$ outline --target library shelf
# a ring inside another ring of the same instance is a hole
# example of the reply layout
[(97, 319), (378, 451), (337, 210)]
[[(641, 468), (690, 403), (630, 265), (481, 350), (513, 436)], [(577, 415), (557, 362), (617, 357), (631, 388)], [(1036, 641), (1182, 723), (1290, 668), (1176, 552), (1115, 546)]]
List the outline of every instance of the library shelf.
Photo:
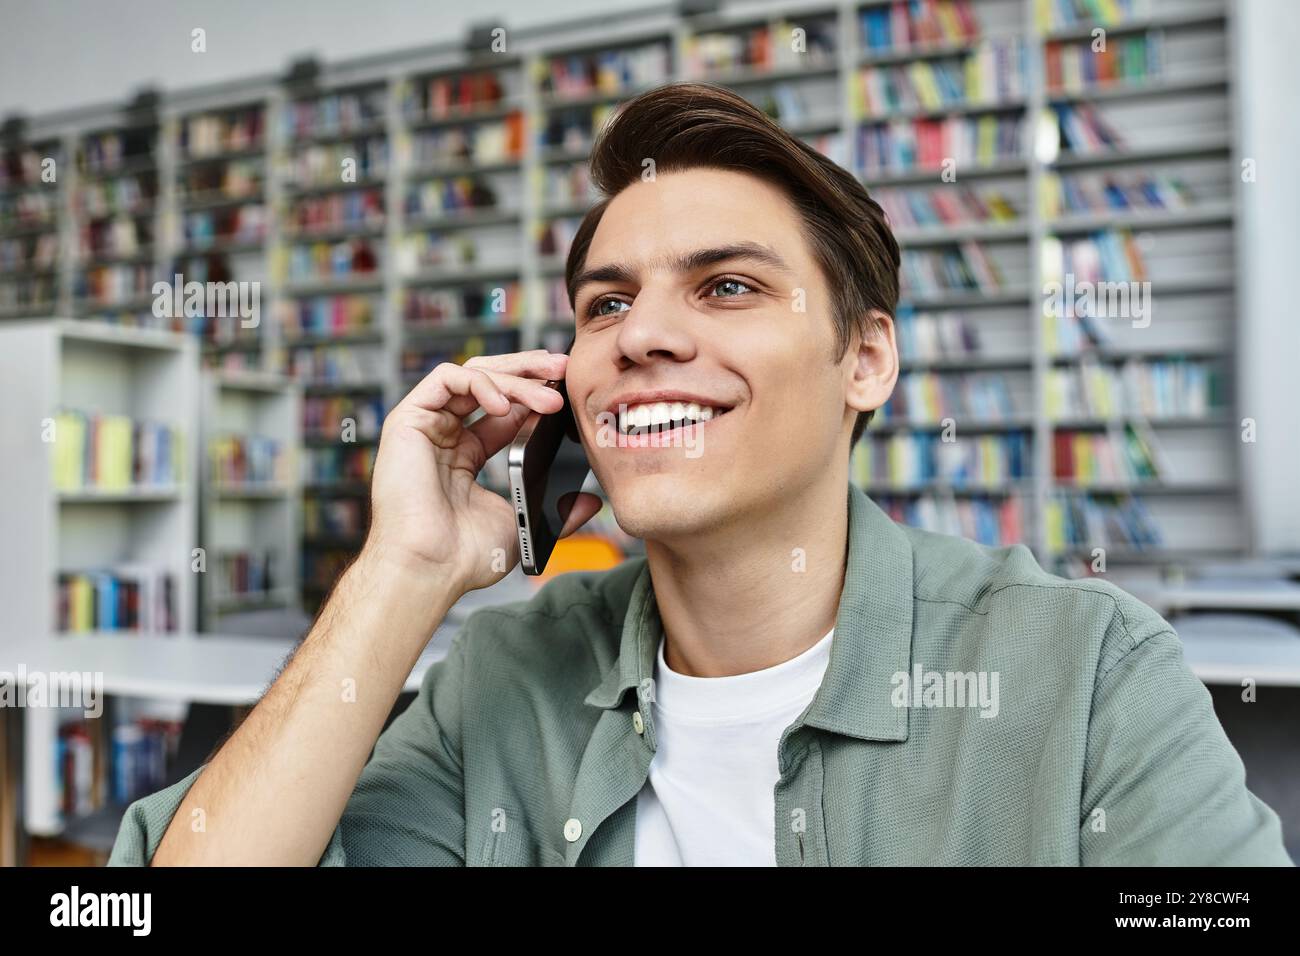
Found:
[[(137, 627), (159, 627), (164, 636), (194, 629), (195, 583), (189, 560), (197, 541), (195, 441), (198, 433), (198, 348), (189, 336), (60, 318), (48, 318), (0, 327), (0, 369), (6, 406), (18, 421), (31, 421), (34, 427), (12, 436), (16, 445), (5, 469), (11, 492), (0, 503), (0, 529), (8, 540), (24, 540), (27, 559), (12, 566), (3, 582), (7, 627), (0, 637), (0, 648), (7, 656), (16, 647), (32, 648), (32, 657), (44, 656), (75, 637), (59, 631), (67, 625), (83, 626), (70, 607), (60, 610), (64, 577), (91, 575), (120, 594), (128, 581), (154, 595), (147, 624), (141, 598), (138, 620), (132, 624), (129, 609), (123, 625), (132, 627), (128, 641), (141, 640)], [(27, 776), (23, 799), (28, 833), (58, 834), (67, 821), (60, 808), (60, 773), (55, 750), (61, 727), (77, 716), (65, 708), (45, 708), (29, 714), (24, 727)], [(122, 461), (137, 474), (130, 487), (100, 485), (94, 477), (120, 473)], [(159, 445), (146, 453), (145, 429), (169, 428), (170, 455)], [(172, 473), (172, 477), (151, 481), (141, 476), (146, 464), (154, 474)], [(102, 437), (88, 444), (89, 430), (102, 428)], [(85, 426), (81, 434), (74, 425), (78, 415)], [(78, 487), (64, 484), (79, 473)], [(109, 418), (118, 423), (109, 436)]]
[(1226, 15), (1224, 8), (1216, 4), (1207, 4), (1205, 9), (1192, 12), (1157, 15), (1118, 20), (1089, 22), (1067, 27), (1049, 29), (1043, 35), (1044, 42), (1050, 42), (1093, 39), (1093, 31), (1099, 28), (1104, 29), (1108, 35), (1119, 36), (1156, 30), (1183, 29), (1205, 26), (1221, 27)]
[(1074, 214), (1052, 218), (1045, 222), (1046, 229), (1053, 234), (1062, 235), (1080, 234), (1112, 229), (1174, 229), (1207, 225), (1226, 225), (1231, 223), (1235, 214), (1232, 204), (1227, 202), (1200, 203), (1196, 207), (1183, 209), (1141, 209), (1084, 214)]
[(902, 227), (894, 230), (895, 237), (901, 246), (923, 246), (948, 244), (966, 240), (979, 240), (993, 242), (1003, 242), (1030, 241), (1030, 230), (1028, 224), (1023, 222), (975, 223), (956, 223), (944, 226)]
[[(944, 169), (939, 166), (870, 172), (859, 169), (857, 175), (869, 189), (900, 185), (943, 184)], [(1028, 160), (1011, 159), (992, 163), (959, 163), (956, 167), (956, 181), (964, 181), (971, 178), (995, 178), (1027, 174), (1029, 167)]]
[(182, 493), (178, 485), (166, 486), (95, 489), (65, 490), (57, 492), (60, 503), (79, 504), (129, 504), (136, 503), (145, 504), (178, 501)]
[[(920, 313), (960, 313), (982, 339), (969, 353), (902, 360), (908, 374), (1000, 376), (1026, 385), (1018, 406), (1037, 410), (1008, 422), (958, 422), (958, 434), (1029, 433), (1032, 474), (1027, 514), (1036, 554), (1050, 560), (1039, 519), (1054, 487), (1049, 470), (1051, 437), (1061, 429), (1100, 430), (1110, 424), (1086, 419), (1050, 421), (1041, 408), (1048, 375), (1091, 361), (1110, 366), (1183, 358), (1232, 360), (1237, 289), (1228, 252), (1238, 228), (1232, 123), (1236, 90), (1229, 50), (1235, 10), (1223, 0), (1200, 0), (1186, 9), (1154, 4), (1149, 15), (1122, 22), (1040, 23), (1034, 4), (1013, 0), (981, 0), (969, 6), (976, 23), (880, 48), (863, 19), (897, 9), (883, 0), (723, 3), (706, 17), (656, 9), (517, 36), (510, 56), (474, 57), (458, 43), (358, 64), (326, 64), (310, 92), (271, 83), (204, 91), (201, 98), (164, 94), (159, 124), (97, 109), (49, 134), (72, 152), (96, 134), (127, 131), (150, 150), (118, 166), (70, 176), (56, 188), (67, 206), (86, 186), (105, 181), (157, 180), (157, 192), (129, 198), (141, 223), (192, 213), (222, 214), (177, 188), (189, 171), (246, 163), (259, 170), (256, 192), (211, 198), (234, 209), (254, 202), (266, 206), (265, 266), (272, 303), (349, 295), (372, 297), (374, 328), (296, 339), (273, 322), (248, 341), (208, 341), (203, 350), (208, 361), (281, 373), (312, 351), (357, 361), (323, 381), (326, 363), (304, 363), (303, 395), (378, 395), (389, 409), (422, 374), (415, 366), (422, 361), (461, 360), (495, 334), (510, 333), (523, 349), (554, 342), (574, 329), (556, 294), (565, 250), (542, 252), (536, 236), (552, 221), (581, 218), (593, 202), (578, 169), (601, 122), (619, 103), (661, 81), (698, 77), (757, 98), (791, 90), (808, 102), (779, 121), (797, 134), (838, 140), (839, 161), (873, 191), (994, 190), (1014, 206), (1015, 217), (896, 228), (902, 249), (931, 255), (974, 242), (1006, 268), (999, 288), (910, 290), (901, 305)], [(1119, 230), (1163, 246), (1223, 249), (1221, 265), (1177, 255), (1151, 273), (1150, 290), (1164, 304), (1158, 337), (1133, 331), (1062, 355), (1044, 334), (1039, 270), (1046, 246)], [(866, 69), (961, 68), (988, 47), (1023, 42), (1027, 71), (1015, 89), (938, 106), (859, 116), (850, 92)], [(1020, 143), (986, 161), (962, 160), (952, 169), (894, 163), (868, 171), (854, 141), (863, 129), (952, 117), (958, 123), (987, 117), (1020, 125)], [(399, 255), (384, 254), (374, 273), (292, 277), (284, 266), (286, 246), (382, 239), (387, 254), (420, 233), (455, 234), (450, 241), (479, 245), (510, 237), (509, 268), (481, 265), (408, 271)], [(816, 21), (835, 26), (834, 58), (789, 66), (694, 69), (693, 43), (706, 35), (742, 38), (757, 26)], [(1175, 208), (1098, 208), (1092, 211), (1048, 211), (1039, 196), (1047, 177), (1180, 176), (1195, 166), (1190, 199)], [(1044, 65), (1049, 44), (1087, 48), (1099, 26), (1114, 44), (1146, 41), (1164, 46), (1161, 67), (1120, 81), (1070, 77), (1049, 89)], [(83, 266), (64, 249), (54, 277), (54, 300), (35, 305), (0, 294), (0, 315), (145, 312), (152, 298), (87, 294), (74, 282)], [(294, 188), (291, 172), (309, 150), (365, 140), (387, 144), (383, 174)], [(432, 314), (457, 315), (456, 297), (494, 285), (519, 291), (506, 327), (473, 320), (430, 329), (405, 320), (410, 296), (448, 297)], [(255, 107), (264, 109), (263, 134), (240, 148), (183, 152), (173, 120)], [(1235, 414), (1229, 381), (1226, 408), (1206, 416), (1132, 417), (1165, 438), (1195, 444), (1195, 460), (1214, 462), (1237, 454), (1228, 444)], [(1110, 117), (1129, 139), (1111, 148), (1038, 152), (1034, 125), (1082, 108)], [(497, 204), (448, 214), (414, 215), (409, 193), (429, 181), (463, 176), (493, 185)], [(342, 201), (382, 191), (382, 207), (313, 231), (295, 232), (297, 203)], [(177, 255), (222, 255), (253, 260), (259, 244), (187, 244), (155, 228), (151, 254), (163, 278)], [(429, 83), (490, 74), (498, 87), (489, 98), (431, 100)], [(474, 139), (519, 122), (523, 133), (516, 147), (480, 151)], [(875, 434), (935, 436), (939, 424), (876, 421)], [(5, 237), (66, 228), (64, 211), (43, 222), (3, 229)], [(646, 73), (598, 75), (599, 63), (633, 64), (655, 62)], [(365, 494), (361, 484), (302, 488), (302, 495)], [(1216, 486), (1205, 491), (1206, 508), (1242, 504)], [(352, 114), (335, 109), (350, 96), (360, 104)], [(311, 122), (287, 123), (301, 105)], [(1202, 330), (1212, 319), (1225, 328), (1212, 337)]]
[(1137, 99), (1198, 92), (1207, 92), (1226, 87), (1230, 81), (1227, 72), (1222, 69), (1191, 76), (1159, 80), (1129, 81), (1117, 80), (1105, 84), (1073, 89), (1049, 90), (1046, 97), (1049, 104)]
[(301, 444), (301, 391), (298, 385), (281, 376), (265, 373), (231, 373), (210, 369), (202, 374), (202, 479), (200, 483), (200, 537), (207, 561), (200, 596), (200, 618), (204, 632), (234, 627), (230, 618), (237, 613), (268, 606), (294, 606), (298, 595), (298, 542), (300, 535), (299, 457)]
[(1079, 168), (1145, 164), (1227, 154), (1231, 148), (1231, 140), (1220, 134), (1211, 134), (1175, 143), (1129, 148), (1102, 149), (1076, 152), (1064, 151), (1047, 164), (1054, 169), (1075, 169)]
[[(984, 433), (1031, 430), (1034, 425), (1034, 419), (1026, 417), (1003, 420), (975, 419), (968, 419), (959, 414), (950, 415), (957, 424), (957, 431)], [(905, 421), (873, 420), (867, 427), (866, 434), (877, 432), (916, 432), (943, 431), (947, 426), (941, 421)]]

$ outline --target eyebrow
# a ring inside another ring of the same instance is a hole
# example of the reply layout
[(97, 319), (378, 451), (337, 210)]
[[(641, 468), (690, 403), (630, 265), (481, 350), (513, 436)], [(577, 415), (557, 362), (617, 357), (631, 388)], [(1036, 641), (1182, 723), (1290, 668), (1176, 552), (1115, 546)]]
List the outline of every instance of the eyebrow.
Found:
[[(769, 247), (755, 242), (741, 242), (723, 246), (701, 249), (655, 260), (652, 264), (677, 273), (688, 273), (726, 261), (744, 259), (763, 264), (791, 275), (793, 271), (781, 256)], [(612, 264), (584, 270), (576, 276), (570, 288), (570, 295), (575, 300), (580, 289), (585, 285), (596, 282), (633, 283), (637, 279), (632, 269), (622, 264)]]

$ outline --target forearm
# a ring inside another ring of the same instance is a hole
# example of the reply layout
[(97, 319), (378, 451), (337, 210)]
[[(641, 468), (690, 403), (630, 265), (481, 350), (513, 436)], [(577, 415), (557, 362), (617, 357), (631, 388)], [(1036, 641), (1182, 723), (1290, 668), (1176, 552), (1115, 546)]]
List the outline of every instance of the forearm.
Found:
[(324, 851), (395, 700), (427, 640), (454, 601), (454, 589), (428, 576), (418, 577), (366, 554), (346, 571), (310, 633), (272, 687), (200, 775), (178, 809), (154, 857), (155, 865), (314, 865)]

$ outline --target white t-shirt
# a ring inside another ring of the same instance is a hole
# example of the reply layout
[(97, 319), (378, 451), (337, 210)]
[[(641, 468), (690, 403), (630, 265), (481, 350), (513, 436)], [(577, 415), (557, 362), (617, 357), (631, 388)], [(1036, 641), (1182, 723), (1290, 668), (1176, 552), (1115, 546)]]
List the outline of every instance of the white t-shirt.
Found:
[(833, 630), (805, 652), (771, 668), (729, 677), (705, 678), (681, 675), (667, 667), (661, 638), (655, 670), (653, 717), (658, 743), (646, 783), (636, 798), (635, 866), (775, 866), (775, 786), (779, 779), (778, 747), (781, 736), (809, 704), (820, 685), (829, 660)]

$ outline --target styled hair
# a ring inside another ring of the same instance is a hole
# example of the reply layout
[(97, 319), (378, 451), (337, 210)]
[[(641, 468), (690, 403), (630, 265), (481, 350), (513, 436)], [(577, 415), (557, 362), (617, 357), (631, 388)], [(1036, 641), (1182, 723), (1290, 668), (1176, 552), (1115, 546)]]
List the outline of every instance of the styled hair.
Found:
[[(642, 179), (645, 159), (653, 159), (655, 174), (705, 167), (747, 172), (775, 185), (789, 197), (802, 219), (807, 241), (830, 289), (838, 359), (845, 355), (855, 330), (865, 339), (879, 331), (873, 311), (894, 318), (899, 292), (900, 249), (880, 206), (854, 176), (785, 130), (741, 96), (722, 87), (703, 83), (678, 83), (659, 86), (624, 103), (597, 138), (590, 159), (590, 180), (603, 197), (587, 212), (575, 234), (566, 262), (565, 281), (571, 307), (575, 302), (574, 278), (584, 269), (592, 238), (611, 200), (625, 188)], [(855, 444), (873, 413), (860, 412), (851, 435)]]

